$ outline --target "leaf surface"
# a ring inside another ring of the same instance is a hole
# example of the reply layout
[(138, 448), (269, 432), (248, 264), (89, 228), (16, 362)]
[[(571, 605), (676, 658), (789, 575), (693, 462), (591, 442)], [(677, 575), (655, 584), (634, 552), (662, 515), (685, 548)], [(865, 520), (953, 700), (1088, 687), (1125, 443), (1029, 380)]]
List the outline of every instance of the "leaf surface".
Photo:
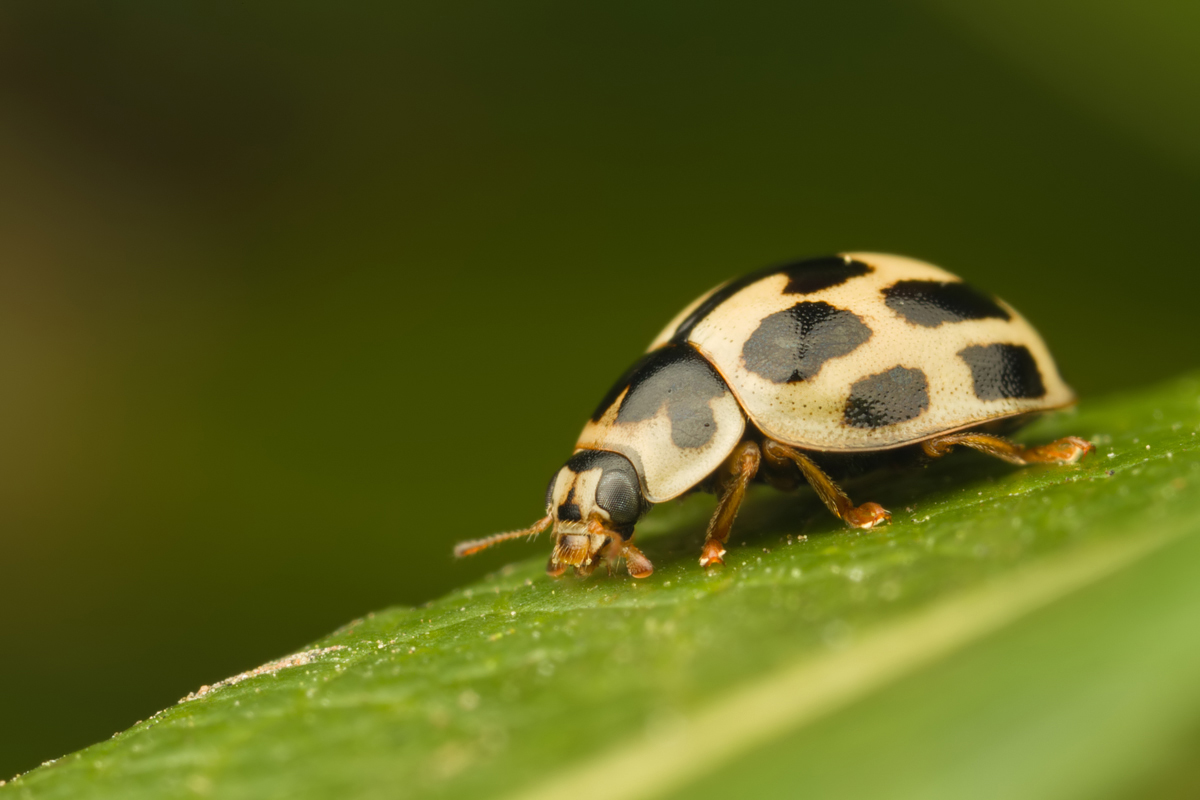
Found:
[(1200, 610), (1200, 446), (1200, 377), (1189, 376), (1153, 389), (1084, 403), (1080, 412), (1043, 419), (1020, 437), (1034, 442), (1072, 433), (1093, 439), (1098, 451), (1078, 466), (1014, 468), (971, 453), (956, 454), (923, 470), (877, 475), (848, 487), (855, 500), (877, 500), (893, 511), (893, 524), (867, 533), (843, 530), (811, 493), (754, 492), (739, 518), (725, 569), (706, 574), (695, 564), (713, 499), (699, 496), (655, 511), (639, 528), (639, 541), (658, 569), (648, 581), (598, 574), (588, 581), (547, 579), (541, 561), (520, 563), (420, 608), (392, 608), (352, 622), (301, 652), (202, 690), (120, 735), (9, 781), (0, 798), (283, 798), (653, 796), (793, 795), (800, 780), (809, 796), (958, 797), (1118, 796), (1173, 768), (1200, 726), (1200, 637), (1193, 635)]

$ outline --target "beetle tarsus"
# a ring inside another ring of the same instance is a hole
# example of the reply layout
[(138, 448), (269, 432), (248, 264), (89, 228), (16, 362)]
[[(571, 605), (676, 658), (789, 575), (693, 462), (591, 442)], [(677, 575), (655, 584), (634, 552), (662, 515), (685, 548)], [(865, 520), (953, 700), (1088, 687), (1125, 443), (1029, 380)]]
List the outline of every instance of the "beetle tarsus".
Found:
[(1027, 461), (1036, 462), (1054, 462), (1066, 464), (1074, 464), (1090, 453), (1094, 452), (1095, 446), (1090, 442), (1079, 437), (1069, 436), (1040, 446), (1026, 449), (1024, 455)]
[(870, 529), (889, 522), (891, 518), (891, 513), (877, 503), (867, 502), (846, 512), (845, 522), (852, 527), (859, 529)]
[(720, 540), (711, 539), (705, 542), (700, 559), (700, 566), (706, 568), (710, 566), (716, 566), (725, 564), (723, 556), (727, 553)]
[(627, 542), (622, 545), (622, 554), (625, 559), (626, 567), (629, 573), (633, 578), (640, 579), (648, 577), (653, 573), (653, 565), (645, 555), (636, 547), (630, 543)]

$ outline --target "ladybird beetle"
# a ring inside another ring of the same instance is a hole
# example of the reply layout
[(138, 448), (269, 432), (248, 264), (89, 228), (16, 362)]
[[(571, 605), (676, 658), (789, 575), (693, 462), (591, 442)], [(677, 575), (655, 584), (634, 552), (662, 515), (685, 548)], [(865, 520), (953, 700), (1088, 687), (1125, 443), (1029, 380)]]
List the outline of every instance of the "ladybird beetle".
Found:
[(702, 567), (724, 563), (725, 544), (749, 483), (756, 480), (786, 491), (806, 481), (834, 515), (853, 528), (868, 529), (889, 521), (890, 513), (876, 502), (855, 505), (833, 479), (887, 464), (942, 457), (959, 444), (1018, 465), (1039, 462), (1075, 463), (1094, 448), (1075, 436), (1029, 448), (1001, 436), (1043, 411), (1070, 406), (1075, 400), (1039, 334), (1011, 306), (931, 264), (896, 255), (848, 253), (772, 267), (718, 286), (681, 311), (601, 401), (583, 429), (572, 456), (549, 482), (545, 516), (529, 528), (461, 543), (454, 552), (462, 557), (509, 539), (536, 534), (553, 525), (553, 548), (547, 572), (556, 577), (570, 567), (588, 576), (603, 557), (610, 569), (622, 558), (633, 578), (650, 576), (653, 565), (632, 542), (635, 524), (653, 506), (694, 490), (713, 491), (719, 498), (700, 557)]

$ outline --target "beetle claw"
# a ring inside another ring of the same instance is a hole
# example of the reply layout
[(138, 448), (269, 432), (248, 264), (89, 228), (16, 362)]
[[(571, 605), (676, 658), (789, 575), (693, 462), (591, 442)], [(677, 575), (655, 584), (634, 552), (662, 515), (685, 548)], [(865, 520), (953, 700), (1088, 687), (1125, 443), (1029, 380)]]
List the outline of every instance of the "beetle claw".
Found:
[(700, 565), (705, 568), (712, 566), (722, 565), (725, 563), (723, 556), (727, 553), (723, 544), (715, 539), (710, 539), (705, 542), (700, 559)]
[(891, 513), (878, 504), (871, 501), (849, 510), (845, 516), (845, 521), (852, 527), (860, 529), (870, 529), (889, 522), (891, 518)]

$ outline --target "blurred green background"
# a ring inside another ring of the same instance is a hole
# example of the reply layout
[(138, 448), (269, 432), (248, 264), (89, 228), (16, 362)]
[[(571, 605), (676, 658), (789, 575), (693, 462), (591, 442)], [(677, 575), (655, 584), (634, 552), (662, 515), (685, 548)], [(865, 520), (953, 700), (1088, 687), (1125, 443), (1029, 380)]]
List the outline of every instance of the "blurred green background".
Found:
[(1069, 380), (1086, 398), (1200, 365), (1194, 322), (1200, 184), (1200, 7), (1064, 2), (637, 3), (447, 2), (342, 5), (117, 2), (89, 5), (8, 1), (0, 15), (0, 777), (108, 736), (197, 688), (289, 651), (376, 607), (419, 603), (545, 545), (517, 545), (455, 564), (452, 541), (527, 524), (537, 517), (543, 490), (600, 394), (679, 308), (718, 281), (779, 260), (845, 249), (877, 249), (928, 258), (1003, 296), (1042, 329)]

